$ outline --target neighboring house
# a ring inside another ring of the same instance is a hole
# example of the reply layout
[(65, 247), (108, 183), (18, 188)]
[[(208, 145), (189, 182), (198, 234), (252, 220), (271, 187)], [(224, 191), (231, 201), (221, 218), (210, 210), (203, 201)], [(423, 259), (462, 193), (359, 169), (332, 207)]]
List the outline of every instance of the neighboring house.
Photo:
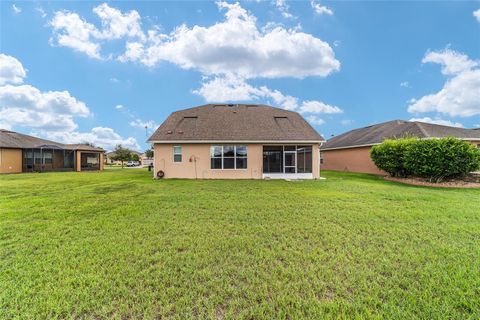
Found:
[(298, 113), (264, 105), (226, 104), (210, 104), (174, 112), (168, 117), (149, 139), (154, 147), (154, 174), (163, 173), (165, 178), (239, 179), (292, 178), (312, 179), (320, 177), (319, 146), (324, 140)]
[[(107, 152), (105, 155), (105, 164), (110, 164), (121, 165), (121, 161), (111, 159), (115, 156), (115, 151), (110, 151), (112, 152)], [(130, 152), (139, 156), (139, 161), (143, 166), (142, 158), (143, 160), (144, 155), (143, 153), (132, 150), (129, 150)]]
[(146, 153), (142, 153), (140, 157), (140, 161), (142, 166), (146, 167), (152, 164), (153, 166), (153, 161), (154, 161), (152, 157), (147, 157)]
[(47, 171), (74, 171), (97, 170), (103, 170), (103, 149), (93, 147), (83, 144), (63, 144), (11, 131), (0, 129), (0, 173), (42, 172)]
[(454, 137), (471, 142), (480, 148), (480, 130), (476, 129), (467, 129), (434, 124), (414, 121), (395, 120), (352, 130), (330, 139), (321, 147), (322, 165), (322, 169), (329, 170), (345, 171), (378, 174), (387, 174), (377, 168), (370, 157), (370, 151), (372, 146), (382, 143), (385, 139), (392, 138), (399, 138), (407, 136), (414, 136), (420, 138), (431, 138)]

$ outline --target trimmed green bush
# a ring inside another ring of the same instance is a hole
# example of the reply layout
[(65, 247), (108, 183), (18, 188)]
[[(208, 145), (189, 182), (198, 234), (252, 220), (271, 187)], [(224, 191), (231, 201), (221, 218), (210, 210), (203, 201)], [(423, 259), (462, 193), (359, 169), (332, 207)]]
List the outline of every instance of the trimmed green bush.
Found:
[(406, 151), (408, 147), (413, 141), (418, 141), (414, 138), (403, 138), (393, 140), (391, 139), (385, 140), (382, 144), (372, 147), (371, 152), (371, 158), (377, 167), (395, 177), (406, 177), (412, 173), (405, 167), (404, 160), (404, 156)]
[(476, 147), (469, 143), (452, 137), (447, 138), (433, 139), (404, 138), (395, 140), (386, 140), (381, 144), (373, 147), (371, 151), (371, 158), (378, 168), (385, 171), (394, 177), (405, 177), (412, 175), (426, 178), (431, 182), (440, 182), (447, 178), (461, 177), (480, 168), (480, 151)]
[(411, 142), (403, 155), (405, 168), (414, 175), (424, 177), (433, 182), (440, 182), (447, 178), (453, 178), (463, 176), (480, 168), (480, 151), (471, 144), (465, 141), (450, 137), (449, 138), (416, 140)]

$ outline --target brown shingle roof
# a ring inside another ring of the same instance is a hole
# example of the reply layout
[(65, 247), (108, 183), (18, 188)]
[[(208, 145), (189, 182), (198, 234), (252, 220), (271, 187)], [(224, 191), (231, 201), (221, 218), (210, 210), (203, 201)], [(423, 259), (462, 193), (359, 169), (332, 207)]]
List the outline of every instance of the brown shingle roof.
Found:
[(7, 130), (0, 129), (0, 148), (18, 148), (22, 149), (29, 148), (36, 148), (45, 147), (49, 146), (69, 150), (101, 151), (101, 152), (105, 151), (101, 148), (94, 147), (84, 144), (64, 144), (23, 134)]
[(187, 141), (302, 141), (323, 141), (324, 139), (298, 113), (264, 105), (228, 104), (210, 104), (174, 112), (168, 117), (149, 139), (150, 142)]
[(438, 138), (451, 136), (463, 139), (480, 139), (480, 131), (471, 129), (460, 128), (421, 122), (416, 122), (398, 120), (391, 121), (352, 130), (330, 139), (322, 146), (323, 150), (354, 147), (375, 145), (380, 143), (389, 138), (400, 138), (408, 135), (423, 138)]

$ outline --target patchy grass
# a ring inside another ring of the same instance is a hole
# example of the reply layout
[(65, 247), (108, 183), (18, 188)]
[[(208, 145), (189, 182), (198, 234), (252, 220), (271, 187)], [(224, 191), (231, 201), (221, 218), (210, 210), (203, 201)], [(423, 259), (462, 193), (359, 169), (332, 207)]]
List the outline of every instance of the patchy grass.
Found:
[(302, 318), (422, 318), (479, 319), (480, 312), (480, 190), (440, 189), (406, 186), (367, 175), (326, 172), (327, 180), (297, 182), (275, 181), (213, 181), (173, 180), (153, 181), (147, 171), (132, 169), (115, 169), (102, 172), (5, 175), (0, 177), (0, 318), (213, 318), (297, 319)]

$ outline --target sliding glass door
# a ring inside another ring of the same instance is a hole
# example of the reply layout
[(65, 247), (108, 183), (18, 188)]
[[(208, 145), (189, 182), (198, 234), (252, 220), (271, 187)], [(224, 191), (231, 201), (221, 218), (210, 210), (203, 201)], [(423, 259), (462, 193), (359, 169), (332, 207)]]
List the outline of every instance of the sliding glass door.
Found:
[(283, 146), (263, 146), (263, 173), (283, 173)]

